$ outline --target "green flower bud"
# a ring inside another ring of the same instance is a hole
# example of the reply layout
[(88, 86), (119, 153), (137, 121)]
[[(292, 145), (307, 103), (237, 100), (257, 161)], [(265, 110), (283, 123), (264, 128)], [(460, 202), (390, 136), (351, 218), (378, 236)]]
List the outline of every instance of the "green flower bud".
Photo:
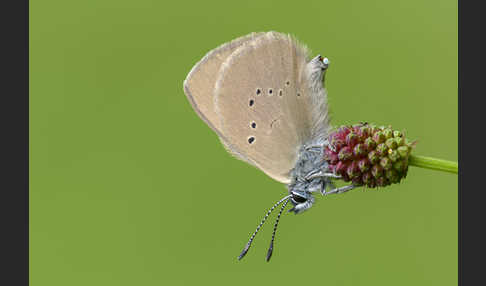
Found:
[(386, 178), (392, 183), (398, 183), (399, 181), (399, 177), (397, 171), (393, 169), (390, 169), (385, 172), (385, 174)]
[(343, 161), (351, 159), (353, 155), (352, 152), (351, 148), (348, 146), (342, 147), (338, 154), (338, 158)]
[(366, 138), (365, 143), (364, 143), (367, 150), (370, 151), (374, 150), (375, 149), (377, 144), (376, 143), (371, 137), (367, 137), (369, 138)]
[(360, 157), (366, 154), (367, 152), (365, 151), (367, 151), (364, 145), (362, 144), (358, 144), (354, 147), (353, 152), (356, 157)]
[(346, 144), (349, 146), (353, 146), (359, 142), (359, 139), (357, 134), (353, 132), (350, 132), (346, 137)]
[(367, 185), (371, 183), (373, 181), (373, 177), (371, 173), (372, 172), (367, 172), (362, 175), (362, 179), (363, 183)]
[(407, 146), (401, 146), (397, 148), (397, 150), (401, 158), (407, 158), (409, 156), (410, 150), (411, 148)]
[(376, 151), (379, 156), (386, 156), (388, 149), (388, 147), (383, 143), (379, 144), (376, 148)]
[(397, 142), (393, 139), (395, 138), (391, 138), (387, 139), (385, 143), (388, 147), (392, 149), (396, 149), (398, 147)]
[(384, 172), (383, 168), (379, 165), (374, 165), (373, 167), (372, 165), (371, 171), (371, 175), (372, 173), (373, 177), (378, 178), (382, 176), (383, 176), (383, 172)]
[(380, 165), (384, 168), (382, 169), (388, 170), (392, 168), (392, 163), (390, 159), (386, 157), (385, 157), (380, 160)]
[(365, 172), (369, 170), (370, 169), (370, 165), (369, 161), (365, 158), (363, 159), (361, 159), (358, 163), (358, 168), (359, 168), (361, 172)]
[(371, 164), (375, 164), (379, 162), (380, 158), (380, 157), (377, 153), (376, 151), (372, 151), (368, 154), (368, 158)]
[(394, 131), (393, 132), (393, 137), (402, 137), (402, 133), (400, 131), (396, 130)]
[(347, 171), (347, 176), (348, 174), (349, 178), (352, 178), (360, 175), (358, 167), (356, 163), (354, 162), (352, 162), (348, 167), (346, 171)]
[(398, 146), (404, 146), (405, 144), (405, 139), (402, 137), (397, 137), (395, 138), (394, 138)]
[(386, 138), (384, 134), (382, 132), (378, 132), (373, 136), (373, 140), (377, 143), (375, 144), (379, 144), (385, 142)]
[(395, 150), (389, 149), (388, 156), (392, 162), (395, 162), (400, 159), (400, 156), (397, 150)]
[(393, 163), (393, 169), (397, 170), (396, 171), (400, 172), (404, 171), (406, 166), (406, 162), (404, 160), (400, 160)]
[(384, 134), (386, 139), (392, 138), (393, 136), (393, 131), (390, 129), (388, 128), (384, 130), (383, 133)]

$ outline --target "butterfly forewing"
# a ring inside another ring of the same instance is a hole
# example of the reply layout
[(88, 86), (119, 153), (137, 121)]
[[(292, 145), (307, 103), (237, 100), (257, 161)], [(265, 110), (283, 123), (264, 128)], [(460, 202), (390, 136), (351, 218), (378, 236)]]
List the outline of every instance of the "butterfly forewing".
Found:
[(246, 43), (253, 40), (264, 33), (253, 33), (236, 39), (210, 51), (192, 68), (184, 82), (184, 91), (192, 106), (202, 120), (206, 122), (217, 134), (221, 136), (220, 125), (220, 120), (214, 109), (214, 102), (213, 98), (214, 94), (214, 88), (221, 65), (237, 48)]
[(269, 176), (280, 182), (289, 183), (289, 172), (294, 167), (297, 157), (298, 150), (310, 137), (312, 122), (311, 114), (312, 102), (308, 93), (307, 84), (304, 68), (308, 61), (307, 50), (290, 36), (273, 32), (269, 32), (237, 48), (222, 64), (215, 87), (215, 106), (217, 115), (219, 115), (221, 132), (228, 143), (236, 149), (237, 153), (252, 162)]

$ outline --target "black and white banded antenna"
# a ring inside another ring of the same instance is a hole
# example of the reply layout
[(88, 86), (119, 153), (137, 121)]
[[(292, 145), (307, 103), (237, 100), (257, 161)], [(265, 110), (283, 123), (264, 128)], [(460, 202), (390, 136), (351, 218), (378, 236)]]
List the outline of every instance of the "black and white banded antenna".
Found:
[(288, 198), (282, 206), (278, 215), (275, 223), (271, 241), (267, 254), (266, 261), (269, 262), (273, 252), (273, 248), (275, 236), (276, 234), (277, 228), (281, 215), (284, 210), (286, 206), (289, 201), (289, 199)]
[(247, 253), (252, 243), (254, 238), (268, 217), (276, 207), (280, 205), (283, 201), (288, 200), (291, 196), (292, 195), (287, 195), (276, 203), (272, 207), (266, 214), (259, 225), (258, 226), (255, 231), (250, 238), (248, 242), (245, 247), (241, 253), (238, 257), (238, 260), (241, 260)]

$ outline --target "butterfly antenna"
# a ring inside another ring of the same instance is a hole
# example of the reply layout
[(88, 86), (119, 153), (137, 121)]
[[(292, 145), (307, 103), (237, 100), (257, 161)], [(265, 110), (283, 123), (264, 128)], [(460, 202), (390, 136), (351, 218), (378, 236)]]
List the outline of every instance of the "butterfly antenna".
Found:
[(283, 201), (288, 200), (291, 196), (292, 195), (288, 195), (283, 198), (276, 203), (274, 205), (266, 214), (259, 225), (258, 226), (255, 231), (250, 238), (248, 242), (245, 247), (241, 253), (238, 257), (238, 260), (240, 260), (245, 256), (249, 249), (252, 243), (254, 238), (268, 217), (276, 207), (282, 203)]
[(266, 260), (268, 263), (272, 255), (273, 251), (274, 240), (275, 238), (277, 228), (281, 215), (284, 210), (286, 206), (289, 201), (289, 199), (288, 198), (282, 206), (278, 215), (275, 223), (271, 241), (267, 254)]

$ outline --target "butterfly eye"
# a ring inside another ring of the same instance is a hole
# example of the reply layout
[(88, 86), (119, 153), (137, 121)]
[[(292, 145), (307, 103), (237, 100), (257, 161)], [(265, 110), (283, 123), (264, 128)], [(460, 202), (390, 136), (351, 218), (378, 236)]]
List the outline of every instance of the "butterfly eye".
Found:
[(328, 63), (329, 65), (329, 61), (328, 58), (325, 58), (321, 61), (323, 61), (323, 63), (327, 65)]
[(301, 196), (294, 193), (292, 194), (292, 198), (295, 202), (301, 204), (299, 203), (303, 203), (307, 201), (307, 199)]

